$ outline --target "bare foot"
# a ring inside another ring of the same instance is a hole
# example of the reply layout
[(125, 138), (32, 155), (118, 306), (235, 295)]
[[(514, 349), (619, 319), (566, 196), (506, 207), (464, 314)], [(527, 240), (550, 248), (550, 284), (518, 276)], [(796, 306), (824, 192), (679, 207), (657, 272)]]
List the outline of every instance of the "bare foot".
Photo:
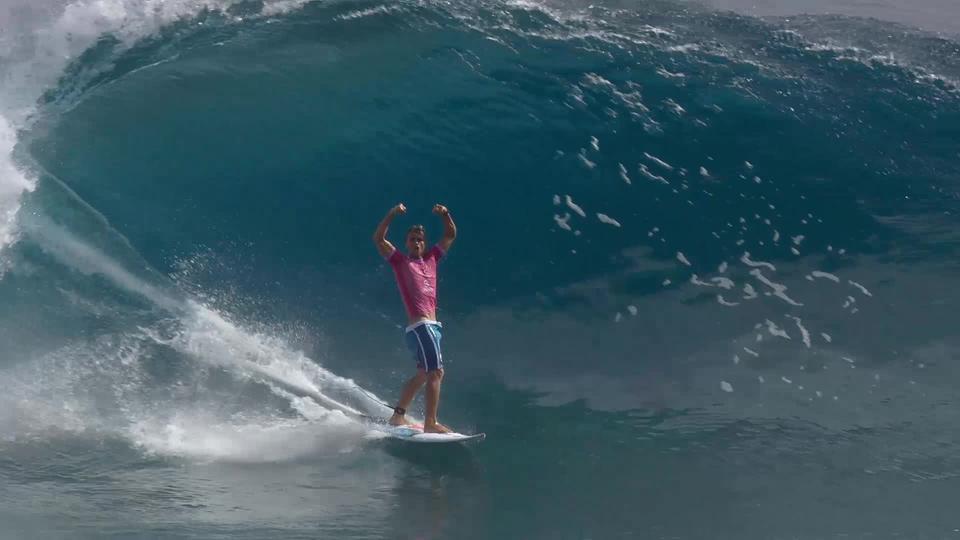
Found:
[(399, 415), (395, 413), (391, 417), (388, 422), (390, 425), (397, 426), (408, 425), (413, 424), (404, 416)]
[(452, 433), (451, 429), (438, 422), (432, 424), (424, 424), (424, 433)]

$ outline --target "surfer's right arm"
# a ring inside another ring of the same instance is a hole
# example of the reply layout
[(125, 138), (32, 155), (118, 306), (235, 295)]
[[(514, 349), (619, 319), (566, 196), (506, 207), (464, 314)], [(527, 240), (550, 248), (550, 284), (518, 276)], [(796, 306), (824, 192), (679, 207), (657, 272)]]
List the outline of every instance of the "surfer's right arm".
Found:
[(405, 204), (401, 203), (389, 210), (378, 226), (373, 236), (373, 240), (381, 256), (385, 258), (388, 257), (395, 251), (395, 247), (386, 239), (387, 230), (390, 224), (396, 215), (402, 214), (406, 212)]

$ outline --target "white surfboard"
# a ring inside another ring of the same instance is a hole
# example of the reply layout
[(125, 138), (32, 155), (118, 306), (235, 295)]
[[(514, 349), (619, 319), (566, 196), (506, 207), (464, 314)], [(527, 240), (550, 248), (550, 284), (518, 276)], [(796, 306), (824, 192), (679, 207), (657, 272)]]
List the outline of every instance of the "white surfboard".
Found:
[(380, 428), (389, 438), (415, 443), (429, 443), (433, 444), (442, 443), (454, 443), (483, 440), (486, 437), (484, 433), (473, 434), (449, 433), (424, 433), (420, 425), (394, 426), (387, 425)]

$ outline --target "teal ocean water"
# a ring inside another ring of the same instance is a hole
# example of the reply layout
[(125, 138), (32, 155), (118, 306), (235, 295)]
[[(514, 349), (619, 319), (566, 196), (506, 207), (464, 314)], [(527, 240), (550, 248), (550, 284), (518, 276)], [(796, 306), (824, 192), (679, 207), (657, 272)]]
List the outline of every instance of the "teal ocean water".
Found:
[[(959, 537), (960, 462), (958, 291), (960, 144), (960, 41), (900, 23), (832, 14), (761, 17), (676, 2), (391, 1), (273, 2), (80, 0), (16, 4), (0, 14), (0, 229), (0, 538), (782, 539)], [(441, 267), (440, 300), (446, 373), (440, 419), (461, 431), (486, 431), (487, 440), (467, 447), (423, 449), (389, 443), (342, 411), (342, 406), (382, 416), (414, 366), (402, 340), (404, 313), (389, 267), (380, 260), (369, 238), (384, 212), (400, 201), (411, 209), (392, 229), (423, 222), (432, 240), (442, 231), (431, 205), (447, 204), (460, 227), (458, 240)]]

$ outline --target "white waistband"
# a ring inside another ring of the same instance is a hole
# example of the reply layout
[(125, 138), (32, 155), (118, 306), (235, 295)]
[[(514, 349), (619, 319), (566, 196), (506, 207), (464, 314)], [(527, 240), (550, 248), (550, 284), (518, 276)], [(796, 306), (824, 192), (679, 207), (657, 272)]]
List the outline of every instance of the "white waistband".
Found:
[(408, 332), (420, 326), (428, 324), (436, 325), (442, 327), (442, 325), (439, 321), (426, 319), (417, 322), (406, 327), (404, 331)]

